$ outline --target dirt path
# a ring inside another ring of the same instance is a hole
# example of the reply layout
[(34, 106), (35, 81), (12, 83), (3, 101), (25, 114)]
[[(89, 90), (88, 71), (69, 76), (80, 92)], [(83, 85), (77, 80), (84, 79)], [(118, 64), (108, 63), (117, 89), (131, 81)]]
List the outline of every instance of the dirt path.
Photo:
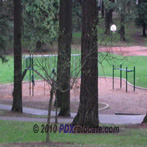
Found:
[[(123, 81), (123, 88), (121, 89), (119, 88), (120, 82), (119, 84), (119, 79), (115, 79), (115, 88), (113, 91), (112, 86), (112, 79), (110, 78), (99, 78), (99, 102), (101, 102), (109, 104), (109, 109), (103, 110), (99, 112), (102, 114), (113, 114), (116, 112), (134, 113), (145, 114), (147, 109), (147, 90), (142, 90), (138, 89), (137, 88), (135, 92), (133, 92), (133, 88), (132, 86), (128, 86), (128, 93), (125, 92), (125, 81)], [(29, 96), (29, 86), (27, 82), (23, 83), (23, 103), (25, 107), (36, 107), (37, 104), (37, 108), (47, 109), (47, 106), (49, 98), (49, 86), (48, 88), (46, 84), (46, 89), (45, 93), (46, 93), (44, 96), (44, 82), (38, 81), (40, 82), (36, 82), (35, 88), (34, 90), (35, 96)], [(13, 85), (0, 85), (0, 102), (6, 104), (4, 103), (8, 104), (12, 103), (12, 99), (11, 92), (12, 94)], [(76, 85), (71, 91), (71, 102), (73, 102), (73, 104), (71, 107), (78, 110), (80, 87), (79, 89), (80, 83), (80, 79), (78, 79), (78, 81)]]
[(129, 47), (114, 47), (110, 48), (112, 47), (106, 48), (101, 48), (100, 47), (99, 52), (106, 52), (120, 55), (129, 56), (147, 56), (147, 47), (139, 46), (133, 46)]
[[(125, 92), (125, 82), (123, 82), (123, 88), (119, 90), (119, 80), (115, 78), (115, 88), (116, 89), (112, 90), (112, 79), (108, 78), (100, 78), (99, 81), (99, 102), (103, 102), (109, 104), (110, 108), (109, 109), (100, 111), (101, 114), (113, 114), (116, 112), (136, 113), (145, 114), (147, 110), (147, 90), (141, 90), (137, 89), (136, 92), (133, 92), (132, 87), (128, 85), (128, 93)], [(34, 91), (35, 95), (33, 97), (29, 95), (29, 83), (23, 83), (23, 105), (26, 107), (31, 107), (43, 109), (47, 109), (47, 106), (49, 98), (49, 92), (50, 88), (47, 84), (42, 81), (43, 82), (40, 81), (36, 82), (36, 83)], [(99, 51), (104, 52), (108, 52), (126, 56), (131, 56), (135, 55), (142, 56), (147, 56), (147, 47), (137, 46), (134, 46), (130, 47), (122, 47), (104, 48), (100, 48)], [(0, 103), (7, 104), (12, 104), (12, 96), (13, 84), (8, 84), (6, 85), (0, 85)], [(77, 110), (78, 110), (80, 88), (79, 90), (80, 84), (80, 78), (76, 83), (75, 87), (71, 90), (71, 108)]]

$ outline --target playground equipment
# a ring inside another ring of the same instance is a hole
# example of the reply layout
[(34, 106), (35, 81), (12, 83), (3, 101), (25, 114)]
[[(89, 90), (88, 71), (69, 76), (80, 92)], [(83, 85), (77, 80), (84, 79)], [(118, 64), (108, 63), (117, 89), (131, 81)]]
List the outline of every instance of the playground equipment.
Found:
[(31, 54), (25, 58), (25, 67), (24, 71), (22, 75), (24, 75), (22, 77), (22, 81), (25, 76), (28, 70), (29, 72), (29, 95), (33, 94), (31, 95), (34, 96), (34, 88), (35, 84), (34, 75), (34, 67), (33, 54)]
[(112, 83), (113, 87), (114, 90), (114, 71), (116, 70), (120, 70), (120, 88), (122, 88), (122, 71), (126, 71), (126, 93), (128, 90), (128, 81), (127, 83), (128, 78), (128, 74), (129, 72), (133, 72), (133, 76), (134, 74), (133, 79), (133, 85), (134, 83), (133, 87), (134, 93), (135, 91), (135, 65), (133, 70), (129, 70), (127, 66), (126, 69), (124, 69), (122, 68), (122, 64), (120, 64), (120, 67), (116, 66), (113, 65), (113, 85)]
[[(27, 55), (23, 56), (24, 60), (24, 69), (22, 79), (23, 80), (25, 76), (26, 76), (26, 80), (29, 81), (29, 95), (35, 96), (34, 95), (34, 91), (35, 81), (35, 77), (34, 73), (40, 77), (40, 78), (44, 80), (44, 96), (45, 94), (45, 80), (46, 80), (42, 74), (36, 69), (35, 68), (34, 70), (35, 66), (34, 62), (37, 61), (34, 59), (41, 58), (48, 59), (47, 62), (49, 64), (50, 68), (55, 69), (56, 69), (57, 65), (57, 59), (58, 55), (35, 55), (29, 54), (31, 55)], [(71, 54), (71, 64), (72, 62), (71, 66), (74, 70), (74, 72), (76, 72), (75, 69), (80, 65), (77, 62), (78, 60), (81, 56), (80, 54)], [(26, 74), (27, 72), (28, 71), (29, 71), (28, 77), (27, 78)], [(78, 56), (79, 58), (77, 58)], [(51, 59), (52, 57), (52, 61)]]

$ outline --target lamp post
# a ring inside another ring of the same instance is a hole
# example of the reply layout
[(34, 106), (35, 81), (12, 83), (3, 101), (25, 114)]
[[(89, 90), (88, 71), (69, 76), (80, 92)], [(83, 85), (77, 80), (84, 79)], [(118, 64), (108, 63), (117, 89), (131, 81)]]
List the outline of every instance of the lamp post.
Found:
[(111, 34), (111, 49), (112, 47), (112, 32), (115, 33), (117, 29), (116, 25), (114, 24), (112, 24), (110, 28)]
[(110, 28), (111, 32), (114, 32), (115, 33), (117, 29), (116, 25), (114, 24), (112, 24)]

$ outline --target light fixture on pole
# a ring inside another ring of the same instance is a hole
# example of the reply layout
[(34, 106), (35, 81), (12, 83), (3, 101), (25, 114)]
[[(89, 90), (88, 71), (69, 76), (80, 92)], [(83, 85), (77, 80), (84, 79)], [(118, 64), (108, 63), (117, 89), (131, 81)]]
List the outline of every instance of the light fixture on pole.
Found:
[(111, 49), (112, 47), (112, 32), (115, 33), (117, 29), (116, 25), (114, 24), (112, 24), (110, 28), (111, 34)]
[(117, 29), (116, 25), (114, 24), (112, 24), (110, 28), (111, 32), (114, 32), (115, 33)]

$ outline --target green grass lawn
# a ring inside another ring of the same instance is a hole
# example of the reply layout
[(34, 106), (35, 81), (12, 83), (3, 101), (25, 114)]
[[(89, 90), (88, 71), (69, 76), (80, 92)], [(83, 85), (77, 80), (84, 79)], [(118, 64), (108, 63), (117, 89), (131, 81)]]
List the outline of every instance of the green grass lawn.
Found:
[(0, 60), (0, 83), (13, 83), (13, 79), (14, 65), (14, 60), (12, 56), (8, 56), (7, 59), (9, 59), (9, 61), (5, 63), (2, 63)]
[[(47, 71), (50, 76), (53, 68), (57, 71), (57, 57), (55, 56), (50, 56), (52, 57), (34, 58), (34, 69), (35, 69), (45, 77), (45, 72), (41, 69), (44, 69), (41, 67), (44, 67), (46, 71)], [(10, 60), (9, 61), (5, 63), (0, 62), (0, 83), (13, 83), (14, 66), (13, 65), (14, 60), (12, 56), (9, 56), (6, 58)], [(81, 75), (77, 73), (80, 73), (80, 56), (72, 56), (71, 59), (71, 76), (74, 77), (76, 76), (77, 78), (77, 74), (79, 76)], [(30, 73), (32, 76), (32, 74), (29, 69), (24, 79), (24, 81), (29, 81)], [(22, 64), (22, 68), (23, 70), (27, 67), (28, 63), (26, 66), (27, 61), (23, 58)], [(35, 80), (37, 80), (41, 79), (35, 72), (34, 74)]]
[[(112, 77), (112, 66), (113, 64), (118, 66), (121, 64), (122, 64), (124, 69), (127, 65), (128, 69), (133, 69), (134, 65), (136, 68), (136, 85), (139, 86), (147, 88), (147, 68), (146, 64), (147, 58), (146, 56), (136, 56), (124, 57), (116, 55), (110, 55), (101, 63), (103, 64), (99, 64), (99, 76), (108, 76)], [(0, 63), (0, 83), (12, 83), (13, 81), (13, 58), (9, 56), (9, 62), (5, 63)], [(52, 72), (50, 71), (54, 68), (56, 69), (57, 58), (55, 57), (51, 57), (50, 59), (48, 58), (45, 59), (45, 58), (34, 59), (34, 64), (38, 64), (39, 61), (45, 65), (50, 74)], [(78, 57), (72, 57), (71, 60), (71, 65), (72, 69), (71, 70), (72, 76), (75, 76), (80, 70), (80, 56), (76, 56)], [(128, 73), (128, 81), (132, 83), (133, 83), (133, 73)], [(106, 54), (100, 54), (99, 56), (99, 60), (100, 62), (104, 59)], [(115, 77), (119, 77), (120, 71), (116, 70), (115, 71)], [(26, 81), (30, 80), (29, 79), (29, 70), (27, 74), (24, 79)], [(37, 69), (41, 74), (45, 74), (41, 71), (41, 69), (36, 66), (35, 69)], [(35, 76), (35, 80), (41, 79), (40, 78), (38, 75), (34, 74)], [(124, 76), (126, 75), (124, 70), (123, 73), (123, 78), (127, 78)], [(25, 67), (25, 65), (23, 61), (23, 70)], [(47, 63), (47, 66), (44, 64)], [(80, 76), (80, 73), (77, 75)]]
[[(99, 18), (98, 31), (98, 42), (99, 46), (111, 46), (111, 40), (112, 42), (112, 46), (143, 46), (147, 46), (147, 37), (142, 37), (142, 27), (137, 27), (133, 21), (131, 21), (125, 24), (125, 35), (126, 41), (121, 41), (120, 38), (119, 30), (120, 28), (120, 22), (118, 18), (119, 17), (117, 17), (113, 19), (113, 23), (116, 24), (117, 28), (117, 29), (116, 33), (112, 33), (112, 38), (111, 35), (105, 34), (105, 22), (104, 18), (100, 19)], [(73, 32), (72, 41), (75, 44), (80, 44), (81, 42), (81, 31), (76, 31), (78, 32)]]
[[(59, 133), (51, 133), (50, 141), (55, 142), (66, 142), (91, 145), (116, 146), (143, 146), (145, 147), (147, 142), (147, 137), (146, 139), (147, 133), (147, 129), (131, 129), (121, 128), (121, 129), (120, 133), (116, 134), (73, 134), (65, 133), (67, 134)], [(8, 121), (4, 121), (0, 120), (0, 143), (29, 142), (40, 142), (45, 141), (46, 137), (46, 134), (44, 133), (34, 133), (33, 130), (33, 126), (34, 124), (38, 124), (40, 129), (41, 129), (41, 124), (43, 123), (33, 122), (26, 122)]]
[[(107, 61), (104, 61), (101, 66), (101, 64), (100, 63), (99, 74), (101, 76), (108, 76), (112, 77), (112, 65), (114, 64), (116, 66), (120, 66), (118, 65), (122, 64), (124, 69), (126, 69), (127, 66), (129, 68), (127, 69), (133, 70), (133, 69), (135, 65), (136, 71), (136, 84), (137, 86), (146, 87), (147, 89), (147, 68), (146, 64), (147, 58), (146, 56), (132, 56), (123, 58), (122, 56), (114, 56), (118, 58), (116, 59), (112, 59), (109, 64)], [(128, 74), (128, 81), (133, 84), (133, 74), (134, 73), (130, 72)], [(115, 77), (119, 77), (120, 76), (120, 72), (119, 70), (115, 70)], [(126, 73), (127, 72), (123, 71), (122, 70), (123, 78), (126, 78)]]

